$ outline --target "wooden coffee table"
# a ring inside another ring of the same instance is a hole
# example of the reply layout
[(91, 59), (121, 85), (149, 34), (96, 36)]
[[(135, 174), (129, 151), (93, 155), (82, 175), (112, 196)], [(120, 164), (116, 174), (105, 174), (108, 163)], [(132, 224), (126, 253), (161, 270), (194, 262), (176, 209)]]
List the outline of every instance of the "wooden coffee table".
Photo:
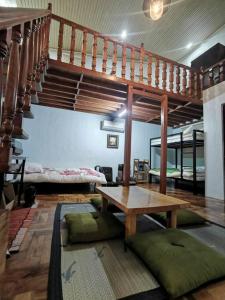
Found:
[(126, 237), (136, 234), (136, 219), (137, 215), (142, 214), (147, 214), (157, 212), (167, 212), (168, 223), (168, 227), (175, 228), (177, 223), (177, 215), (176, 213), (177, 209), (189, 207), (190, 203), (179, 199), (155, 192), (136, 186), (132, 186), (126, 187), (121, 186), (117, 187), (98, 187), (97, 191), (102, 194), (103, 198), (103, 211), (107, 211), (108, 201), (111, 202), (124, 212), (126, 216), (125, 224), (126, 234), (125, 232)]

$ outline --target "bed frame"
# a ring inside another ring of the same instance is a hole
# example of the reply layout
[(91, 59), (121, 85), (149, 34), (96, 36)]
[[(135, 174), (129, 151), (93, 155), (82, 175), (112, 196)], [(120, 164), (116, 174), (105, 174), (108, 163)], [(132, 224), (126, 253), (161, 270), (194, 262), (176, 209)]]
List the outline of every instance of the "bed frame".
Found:
[[(183, 136), (183, 132), (178, 133), (169, 135), (167, 137), (179, 136), (179, 141), (175, 142), (170, 142), (167, 144), (167, 148), (176, 150), (175, 151), (175, 163), (176, 169), (178, 166), (178, 149), (180, 149), (180, 156), (181, 174), (180, 178), (170, 177), (171, 180), (172, 178), (175, 182), (175, 187), (177, 187), (179, 183), (181, 183), (180, 187), (184, 187), (185, 185), (192, 188), (194, 194), (200, 193), (204, 193), (205, 181), (206, 180), (201, 181), (197, 180), (197, 148), (200, 147), (204, 147), (204, 140), (205, 139), (201, 140), (197, 138), (197, 133), (204, 133), (204, 131), (194, 129), (192, 133), (193, 134), (193, 138), (189, 140), (184, 141)], [(184, 148), (192, 148), (193, 170), (193, 179), (189, 179), (183, 178), (183, 168), (186, 167), (190, 167), (188, 166), (184, 166), (184, 162), (183, 161), (184, 157), (184, 153), (183, 152)], [(151, 168), (152, 147), (159, 148), (161, 147), (161, 145), (152, 145), (152, 141), (161, 138), (159, 137), (155, 138), (151, 138), (150, 141), (150, 170)], [(154, 176), (158, 177), (160, 176), (156, 175), (150, 174), (149, 178), (150, 184), (152, 181), (152, 177)]]

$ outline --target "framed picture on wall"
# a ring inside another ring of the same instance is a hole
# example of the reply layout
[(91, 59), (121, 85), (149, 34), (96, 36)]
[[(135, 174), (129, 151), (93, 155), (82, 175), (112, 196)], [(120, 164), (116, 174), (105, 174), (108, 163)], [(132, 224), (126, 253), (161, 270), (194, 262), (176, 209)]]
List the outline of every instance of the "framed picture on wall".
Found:
[(114, 135), (108, 134), (107, 137), (107, 148), (113, 148), (118, 149), (119, 145), (119, 137), (118, 135)]

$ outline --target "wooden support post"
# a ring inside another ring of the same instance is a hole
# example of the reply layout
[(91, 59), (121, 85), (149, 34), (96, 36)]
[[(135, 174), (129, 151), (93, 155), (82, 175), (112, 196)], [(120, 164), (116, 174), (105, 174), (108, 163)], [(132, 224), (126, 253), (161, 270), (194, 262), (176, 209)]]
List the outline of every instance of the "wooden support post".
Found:
[(168, 97), (167, 95), (163, 95), (162, 97), (161, 104), (161, 152), (160, 171), (160, 193), (166, 194), (166, 179), (167, 159), (167, 135), (168, 115)]
[(129, 186), (130, 176), (130, 169), (131, 149), (131, 144), (132, 124), (132, 111), (133, 93), (132, 88), (129, 84), (128, 88), (127, 101), (127, 112), (125, 122), (125, 134), (124, 153), (124, 162), (123, 177), (123, 181), (125, 186)]

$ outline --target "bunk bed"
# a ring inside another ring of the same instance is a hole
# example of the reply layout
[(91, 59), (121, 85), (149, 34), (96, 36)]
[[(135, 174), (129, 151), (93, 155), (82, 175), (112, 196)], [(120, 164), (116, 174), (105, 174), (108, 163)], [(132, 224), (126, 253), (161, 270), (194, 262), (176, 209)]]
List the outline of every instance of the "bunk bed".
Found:
[[(167, 178), (173, 179), (175, 182), (175, 187), (179, 185), (182, 186), (191, 186), (194, 194), (196, 194), (199, 192), (204, 192), (205, 178), (205, 170), (204, 166), (197, 166), (197, 147), (204, 147), (204, 130), (193, 129), (192, 131), (188, 130), (183, 132), (172, 134), (167, 136), (167, 149), (174, 149), (175, 159), (175, 168), (167, 168)], [(159, 178), (160, 174), (160, 169), (156, 168), (153, 168), (151, 161), (152, 155), (152, 148), (161, 148), (161, 137), (150, 139), (150, 174), (149, 178), (151, 183), (154, 176)], [(192, 148), (192, 166), (184, 165), (184, 148)], [(178, 153), (180, 157), (180, 165), (178, 168)], [(180, 152), (177, 151), (180, 150)]]

